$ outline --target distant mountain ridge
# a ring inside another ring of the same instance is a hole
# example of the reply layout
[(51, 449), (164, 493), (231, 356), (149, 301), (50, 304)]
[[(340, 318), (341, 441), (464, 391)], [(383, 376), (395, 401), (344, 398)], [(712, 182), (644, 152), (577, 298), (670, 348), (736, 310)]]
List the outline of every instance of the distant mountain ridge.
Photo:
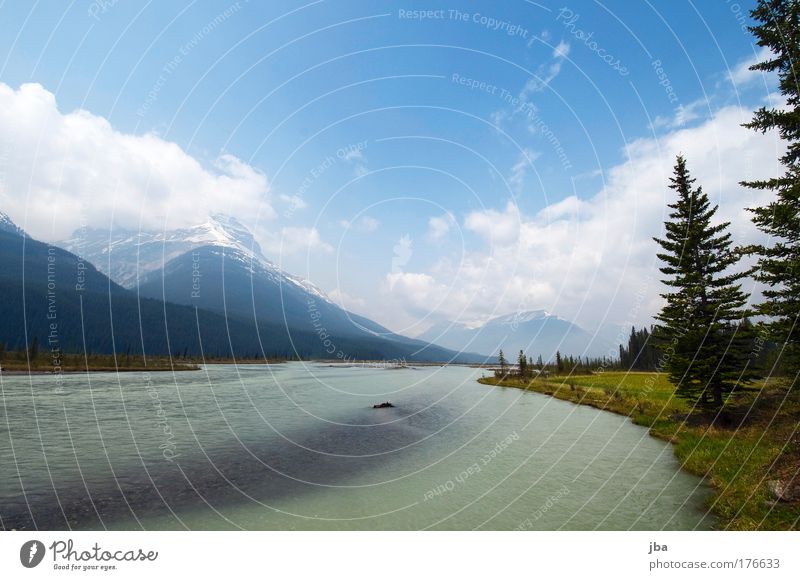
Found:
[(454, 350), (464, 350), (494, 356), (502, 349), (510, 360), (521, 349), (534, 358), (540, 355), (546, 360), (554, 357), (557, 350), (563, 354), (578, 355), (583, 354), (598, 355), (598, 347), (592, 345), (592, 334), (572, 323), (542, 310), (533, 310), (507, 314), (490, 319), (482, 325), (475, 327), (448, 321), (437, 323), (417, 338)]

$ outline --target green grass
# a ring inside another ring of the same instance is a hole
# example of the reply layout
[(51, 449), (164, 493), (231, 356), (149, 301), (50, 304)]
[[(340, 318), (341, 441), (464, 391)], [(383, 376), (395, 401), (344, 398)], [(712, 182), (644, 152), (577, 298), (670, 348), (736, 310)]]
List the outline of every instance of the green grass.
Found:
[(787, 481), (800, 479), (800, 435), (797, 431), (800, 420), (800, 394), (788, 392), (780, 381), (757, 385), (734, 394), (726, 406), (727, 425), (723, 427), (706, 414), (695, 412), (682, 400), (674, 397), (674, 389), (664, 374), (607, 372), (600, 374), (525, 380), (486, 378), (479, 381), (486, 384), (531, 390), (565, 400), (629, 416), (633, 422), (649, 427), (652, 435), (673, 443), (676, 455), (685, 470), (705, 477), (714, 492), (708, 506), (718, 517), (717, 526), (722, 529), (751, 530), (759, 529), (778, 530), (797, 529), (800, 521), (800, 503), (773, 502), (766, 483), (775, 479)]

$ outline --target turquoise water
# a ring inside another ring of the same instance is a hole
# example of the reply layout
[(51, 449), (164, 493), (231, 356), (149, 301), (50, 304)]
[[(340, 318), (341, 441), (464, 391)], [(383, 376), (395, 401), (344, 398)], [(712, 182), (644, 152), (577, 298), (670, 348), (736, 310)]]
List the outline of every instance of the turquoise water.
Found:
[[(60, 389), (52, 376), (3, 376), (0, 418), (0, 518), (5, 529), (618, 529), (706, 529), (713, 524), (703, 507), (708, 491), (700, 479), (681, 471), (668, 444), (649, 437), (646, 430), (619, 416), (514, 389), (488, 387), (475, 382), (483, 371), (464, 367), (430, 367), (391, 369), (292, 363), (281, 365), (211, 365), (198, 372), (69, 375)], [(372, 404), (392, 400), (395, 408), (373, 409)]]

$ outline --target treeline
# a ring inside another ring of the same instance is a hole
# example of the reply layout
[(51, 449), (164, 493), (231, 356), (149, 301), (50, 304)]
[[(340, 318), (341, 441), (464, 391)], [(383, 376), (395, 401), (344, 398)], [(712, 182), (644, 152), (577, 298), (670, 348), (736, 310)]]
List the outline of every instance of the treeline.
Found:
[(652, 329), (643, 328), (639, 330), (632, 326), (627, 346), (623, 345), (619, 345), (619, 364), (621, 368), (626, 370), (647, 371), (654, 371), (658, 370), (659, 354), (652, 337)]
[(621, 368), (619, 360), (606, 357), (597, 357), (562, 355), (558, 350), (552, 360), (544, 361), (540, 354), (534, 363), (533, 357), (527, 356), (522, 349), (514, 361), (509, 361), (501, 348), (498, 355), (499, 368), (495, 370), (495, 375), (499, 378), (510, 376), (515, 376), (523, 378), (531, 378), (542, 375), (543, 376), (569, 374), (590, 374), (601, 369), (608, 370)]
[[(662, 371), (664, 366), (658, 340), (654, 335), (655, 327), (637, 329), (632, 326), (627, 345), (619, 345), (619, 357), (617, 364), (620, 369), (645, 372)], [(748, 359), (748, 365), (760, 374), (785, 375), (788, 371), (780, 356), (779, 345), (772, 341), (764, 340), (762, 343), (758, 336), (757, 327), (746, 317), (741, 324), (741, 335), (747, 337), (743, 342), (744, 347), (750, 355)]]
[[(553, 359), (544, 361), (540, 354), (535, 361), (521, 350), (514, 360), (510, 361), (501, 349), (498, 355), (499, 368), (495, 372), (497, 377), (510, 376), (532, 378), (541, 375), (586, 375), (611, 370), (642, 372), (663, 372), (666, 366), (663, 351), (666, 345), (659, 345), (655, 326), (639, 328), (631, 327), (631, 331), (626, 345), (619, 345), (619, 358), (562, 355), (559, 350)], [(780, 344), (759, 337), (758, 327), (745, 317), (737, 330), (743, 338), (740, 347), (748, 352), (747, 366), (757, 375), (762, 376), (767, 374), (785, 376), (790, 372), (790, 366), (780, 355)]]
[(33, 371), (57, 374), (89, 370), (100, 371), (191, 370), (198, 369), (197, 361), (159, 356), (119, 355), (92, 353), (81, 354), (73, 353), (64, 353), (57, 349), (45, 350), (40, 349), (38, 338), (34, 337), (28, 348), (17, 350), (8, 350), (5, 344), (0, 341), (0, 370), (5, 371)]
[(0, 341), (0, 369), (7, 371), (25, 371), (30, 370), (55, 373), (88, 370), (124, 371), (129, 370), (196, 370), (201, 363), (227, 363), (248, 364), (281, 363), (293, 360), (301, 360), (296, 355), (292, 357), (265, 357), (254, 354), (241, 356), (234, 359), (229, 357), (204, 357), (192, 356), (186, 351), (169, 357), (161, 356), (143, 356), (129, 350), (124, 353), (111, 354), (101, 353), (65, 353), (58, 349), (41, 349), (38, 338), (34, 337), (28, 347), (16, 350), (9, 350), (4, 342)]

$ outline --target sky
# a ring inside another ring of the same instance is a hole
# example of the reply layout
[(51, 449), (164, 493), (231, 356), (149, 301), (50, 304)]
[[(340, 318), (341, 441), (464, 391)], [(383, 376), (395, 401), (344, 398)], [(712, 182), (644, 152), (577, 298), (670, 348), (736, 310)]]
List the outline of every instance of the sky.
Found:
[(671, 201), (668, 179), (678, 152), (728, 222), (738, 244), (759, 239), (745, 208), (763, 203), (770, 195), (740, 188), (740, 180), (777, 175), (782, 146), (773, 134), (759, 135), (741, 127), (757, 106), (780, 103), (775, 78), (747, 70), (764, 55), (746, 28), (753, 2), (679, 0), (536, 2), (525, 0), (452, 2), (378, 1), (163, 2), (49, 1), (0, 3), (0, 208), (38, 240), (61, 241), (81, 226), (159, 230), (196, 225), (218, 211), (235, 216), (253, 230), (267, 256), (289, 272), (308, 278), (344, 307), (413, 337), (442, 319), (477, 325), (492, 317), (525, 310), (546, 310), (587, 329), (648, 324), (661, 305), (656, 243)]

